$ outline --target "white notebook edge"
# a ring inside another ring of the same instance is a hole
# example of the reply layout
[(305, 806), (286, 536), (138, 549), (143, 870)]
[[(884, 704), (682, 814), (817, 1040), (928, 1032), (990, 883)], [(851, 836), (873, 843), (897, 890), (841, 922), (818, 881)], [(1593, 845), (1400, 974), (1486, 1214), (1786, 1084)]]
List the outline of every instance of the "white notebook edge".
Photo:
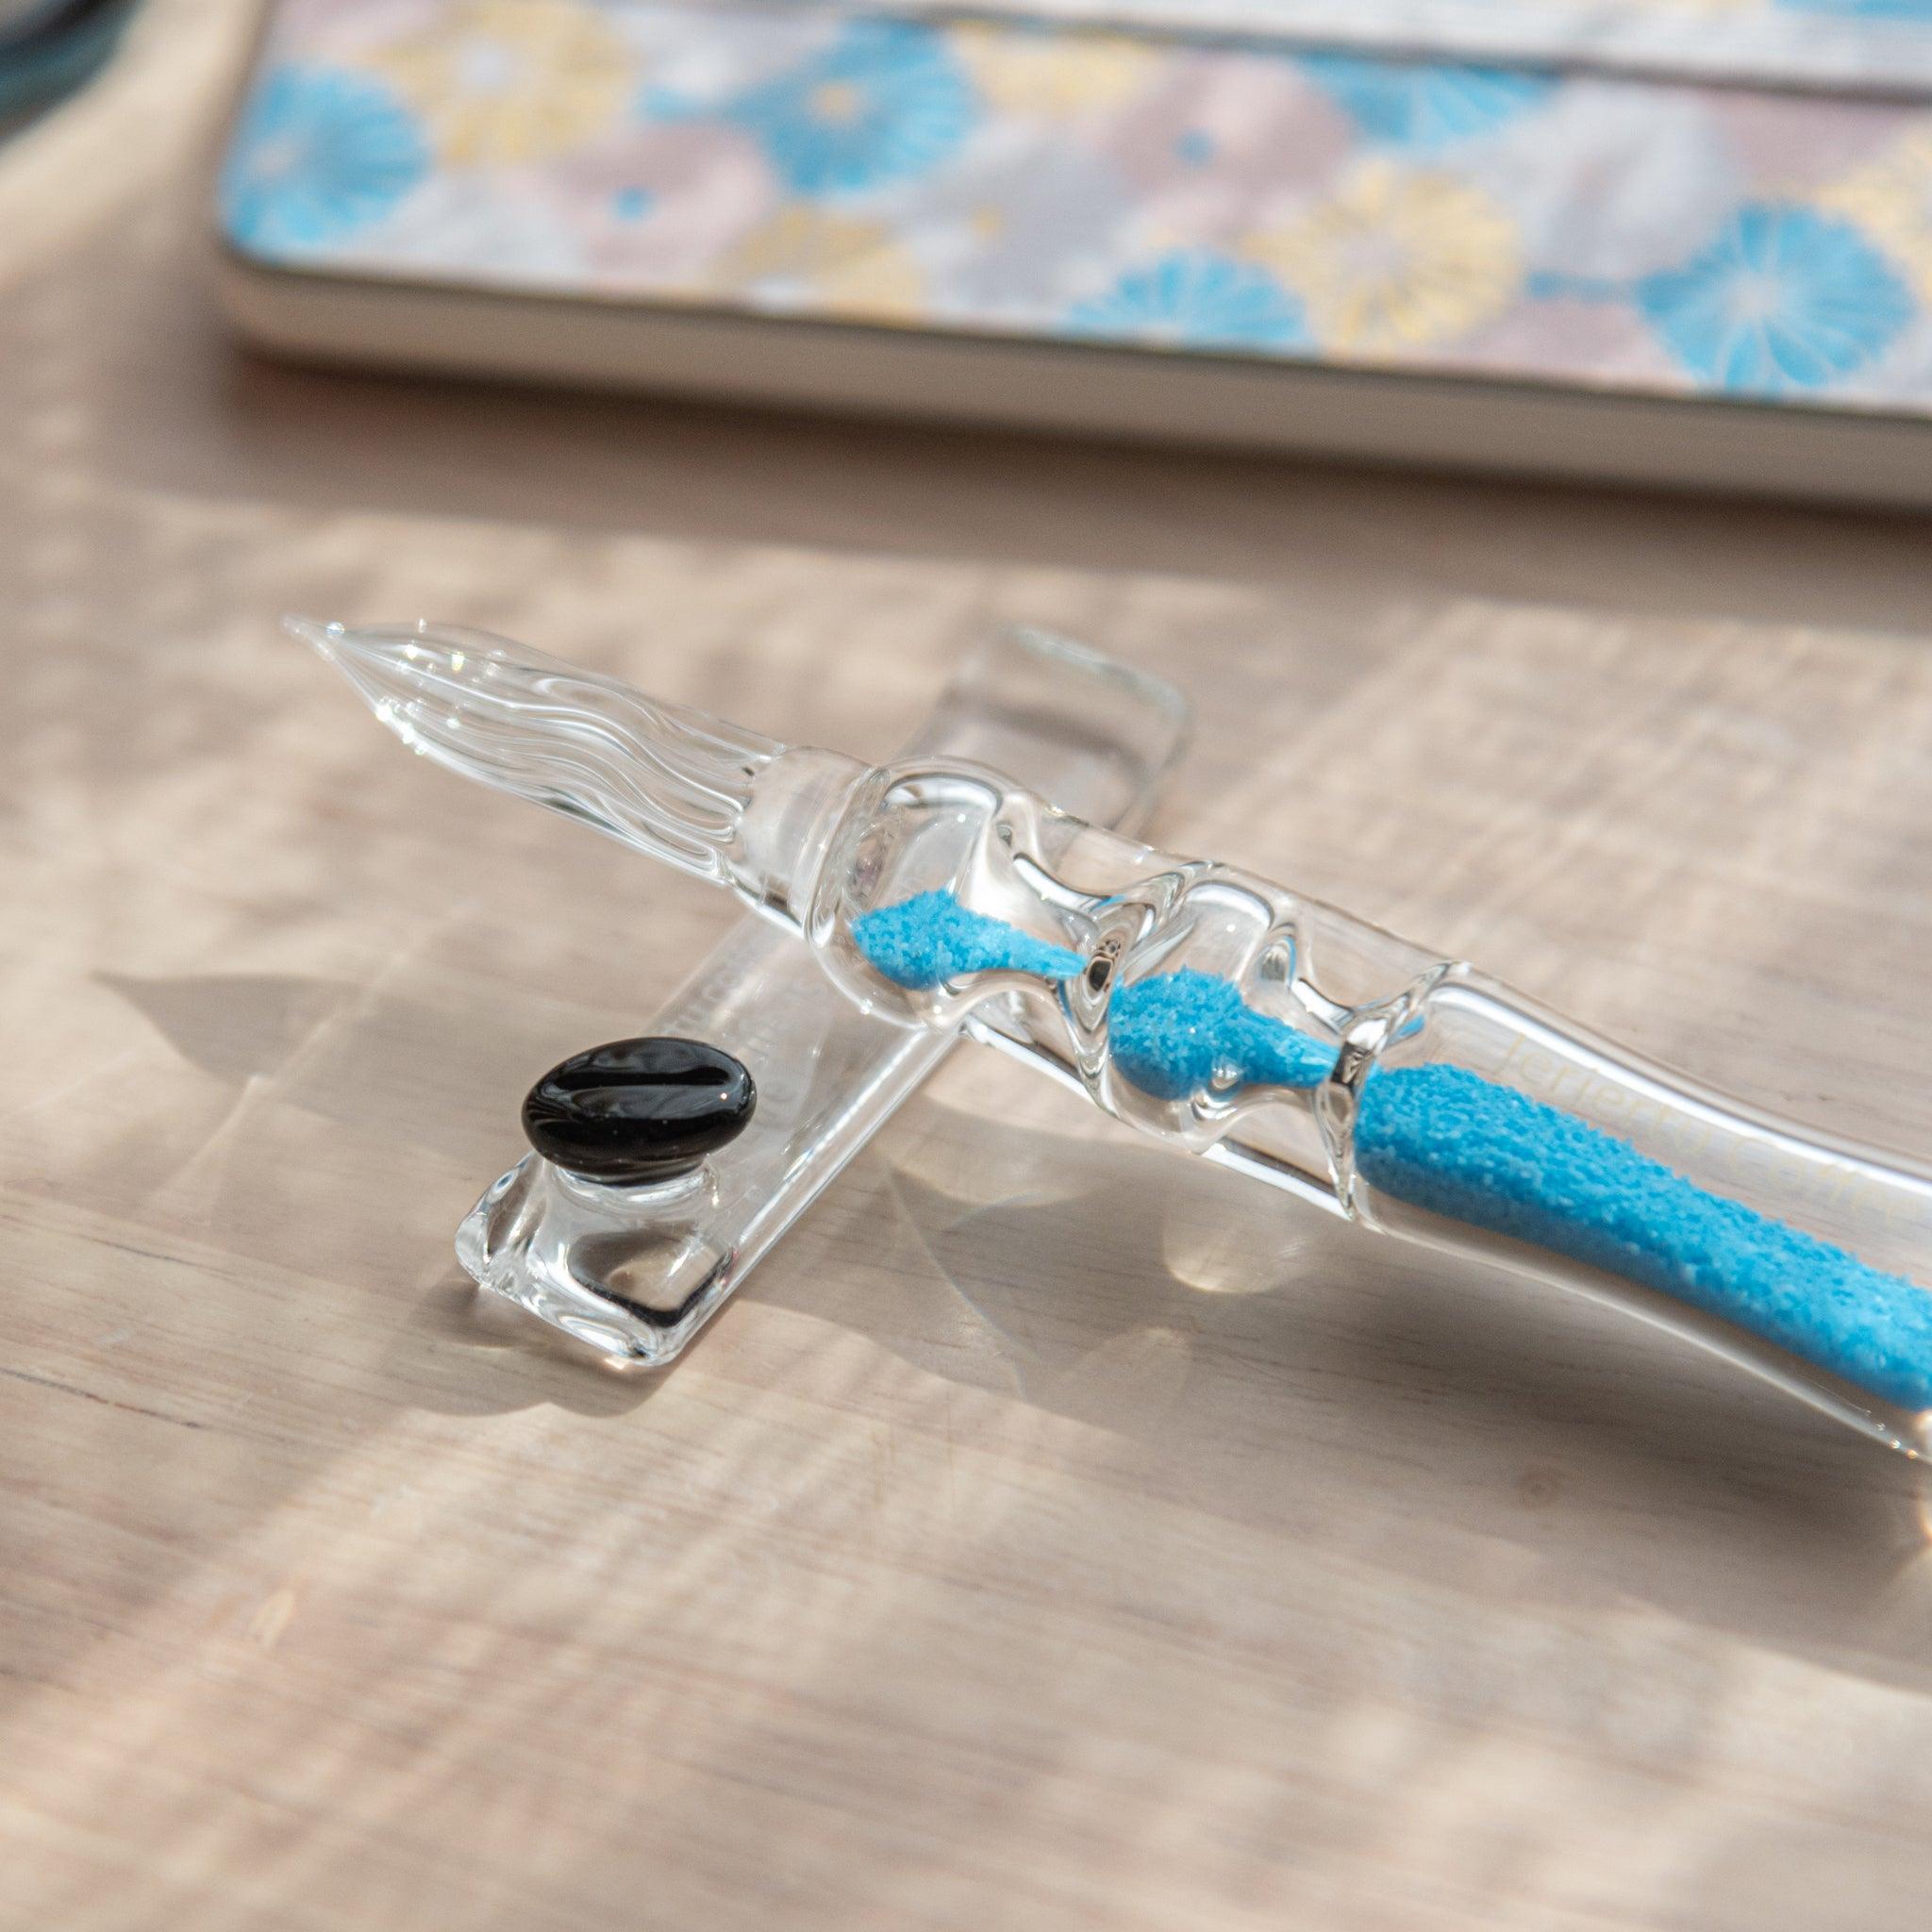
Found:
[(1475, 376), (1384, 372), (1027, 337), (974, 336), (793, 316), (442, 286), (261, 265), (223, 245), (219, 277), (224, 307), (242, 338), (270, 354), (304, 361), (709, 398), (725, 402), (1346, 459), (1370, 463), (1893, 508), (1932, 508), (1932, 420), (1743, 400), (1662, 397)]
[[(1549, 0), (1296, 0), (1285, 7), (1277, 0), (980, 0), (974, 14), (991, 21), (1211, 44), (1218, 42), (1427, 65), (1472, 64), (1631, 75), (1657, 81), (1809, 92), (1924, 97), (1932, 91), (1932, 28), (1925, 21), (1822, 7), (1727, 8), (1710, 5), (1549, 4)], [(958, 17), (958, 0), (895, 0), (895, 12), (941, 19)]]

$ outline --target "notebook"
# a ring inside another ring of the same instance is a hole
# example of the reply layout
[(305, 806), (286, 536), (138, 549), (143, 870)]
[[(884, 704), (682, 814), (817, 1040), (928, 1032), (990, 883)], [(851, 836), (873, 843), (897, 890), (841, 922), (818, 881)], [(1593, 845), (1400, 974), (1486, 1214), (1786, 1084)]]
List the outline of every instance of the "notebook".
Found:
[(217, 194), (229, 311), (268, 347), (311, 357), (1451, 465), (1932, 505), (1932, 0), (992, 0), (969, 17), (915, 4), (888, 13), (756, 0), (275, 0), (238, 103)]

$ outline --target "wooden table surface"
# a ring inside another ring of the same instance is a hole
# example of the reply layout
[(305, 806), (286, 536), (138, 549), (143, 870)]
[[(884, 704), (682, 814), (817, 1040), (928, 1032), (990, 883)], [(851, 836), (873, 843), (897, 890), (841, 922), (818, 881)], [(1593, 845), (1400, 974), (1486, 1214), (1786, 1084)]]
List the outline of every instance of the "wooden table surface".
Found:
[(656, 1382), (595, 1371), (475, 1308), (449, 1250), (456, 1221), (517, 1150), (516, 1102), (550, 1058), (636, 1026), (732, 916), (718, 895), (405, 757), (273, 624), (285, 606), (360, 619), (432, 613), (497, 628), (783, 735), (883, 754), (915, 720), (969, 639), (1009, 618), (1062, 625), (1185, 683), (1202, 726), (1160, 833), (1340, 899), (1752, 1097), (1877, 1140), (1932, 1149), (1932, 555), (1924, 525), (280, 372), (238, 358), (212, 319), (202, 243), (208, 132), (245, 21), (231, 0), (155, 0), (124, 63), (96, 92), (0, 151), (0, 648), (4, 648), (5, 1104), (0, 1106), (0, 1919), (8, 1928), (732, 1928), (1811, 1927), (1908, 1923), (1932, 1886), (1932, 1558), (1918, 1472), (1726, 1370), (1586, 1306), (1376, 1243), (1139, 1141), (983, 1055), (959, 1055), (811, 1212), (682, 1365)]

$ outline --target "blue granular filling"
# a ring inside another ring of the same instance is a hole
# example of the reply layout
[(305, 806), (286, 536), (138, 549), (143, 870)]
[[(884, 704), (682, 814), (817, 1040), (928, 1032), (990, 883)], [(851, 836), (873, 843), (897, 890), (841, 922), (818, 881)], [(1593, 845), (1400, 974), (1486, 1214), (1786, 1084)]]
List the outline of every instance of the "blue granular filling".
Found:
[(1180, 1099), (1216, 1085), (1227, 1088), (1258, 1084), (1308, 1088), (1321, 1084), (1333, 1067), (1336, 1050), (1311, 1036), (1246, 1006), (1233, 981), (1190, 970), (1142, 978), (1120, 989), (1111, 1001), (1108, 1033), (1115, 1063), (1132, 1083), (1161, 1100)]
[[(1623, 1141), (1514, 1089), (1449, 1063), (1377, 1070), (1363, 1086), (1354, 1137), (1357, 1169), (1374, 1187), (1411, 1205), (1594, 1265), (1733, 1323), (1888, 1400), (1911, 1408), (1932, 1407), (1932, 1296), (1908, 1279), (1872, 1269), (1847, 1251), (1696, 1185)], [(1129, 1081), (1158, 1098), (1175, 1100), (1215, 1085), (1317, 1086), (1332, 1067), (1335, 1049), (1283, 1021), (1248, 1007), (1233, 982), (1187, 970), (1141, 979), (1115, 993), (1108, 1020), (1113, 1061)], [(1005, 967), (1065, 979), (1083, 968), (1079, 956), (967, 908), (942, 890), (860, 917), (853, 936), (871, 963), (896, 985), (924, 990), (968, 973)]]
[(1080, 971), (1084, 962), (1076, 953), (1041, 941), (1007, 923), (968, 909), (948, 891), (938, 889), (863, 915), (854, 923), (854, 937), (871, 965), (894, 984), (922, 991), (966, 974), (993, 969), (1020, 970), (1053, 979), (1063, 979)]
[(1377, 1071), (1363, 1086), (1354, 1141), (1358, 1170), (1376, 1187), (1413, 1205), (1591, 1263), (1736, 1324), (1882, 1397), (1914, 1409), (1932, 1407), (1932, 1295), (1907, 1278), (1879, 1272), (1840, 1248), (1698, 1186), (1620, 1140), (1520, 1091), (1450, 1063)]

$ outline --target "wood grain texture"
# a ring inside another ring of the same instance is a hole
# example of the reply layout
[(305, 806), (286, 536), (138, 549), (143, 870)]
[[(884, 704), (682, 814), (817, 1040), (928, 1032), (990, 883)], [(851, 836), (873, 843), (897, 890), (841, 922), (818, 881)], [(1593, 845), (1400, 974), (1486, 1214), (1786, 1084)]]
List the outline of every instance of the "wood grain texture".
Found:
[[(1932, 1148), (1932, 689), (1924, 527), (476, 391), (253, 369), (222, 344), (193, 258), (205, 201), (195, 153), (244, 19), (226, 0), (157, 0), (114, 86), (0, 155), (0, 298), (6, 1102), (0, 1108), (0, 1923), (15, 1928), (1065, 1928), (1809, 1927), (1902, 1920), (1932, 1884), (1932, 1560), (1913, 1468), (1602, 1311), (1376, 1244), (1140, 1142), (985, 1056), (959, 1056), (798, 1228), (684, 1364), (656, 1383), (594, 1372), (475, 1309), (449, 1257), (455, 1222), (515, 1150), (515, 1103), (550, 1058), (638, 1024), (731, 915), (715, 894), (406, 758), (272, 624), (285, 605), (358, 618), (433, 613), (497, 628), (788, 737), (887, 752), (984, 625), (1024, 617), (1080, 630), (1188, 685), (1203, 728), (1159, 834), (1340, 899), (1691, 1069), (1826, 1125)], [(64, 208), (20, 184), (76, 177)]]

